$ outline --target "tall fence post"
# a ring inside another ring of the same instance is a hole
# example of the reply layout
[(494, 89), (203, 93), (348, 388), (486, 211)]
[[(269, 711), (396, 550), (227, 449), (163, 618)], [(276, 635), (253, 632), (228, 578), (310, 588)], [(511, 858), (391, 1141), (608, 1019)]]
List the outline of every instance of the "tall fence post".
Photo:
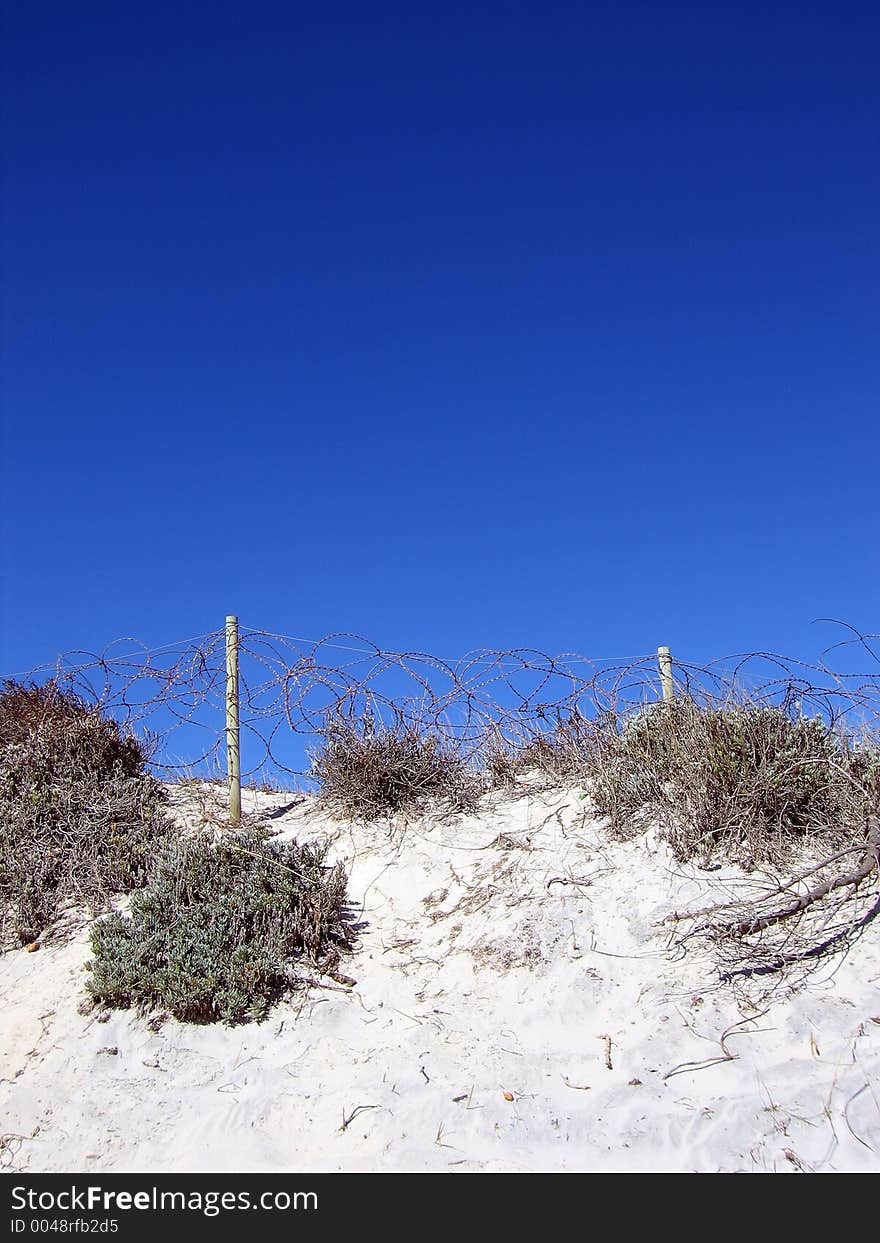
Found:
[(239, 700), (238, 623), (237, 615), (227, 615), (226, 620), (226, 713), (227, 761), (229, 792), (229, 816), (232, 824), (239, 824), (241, 819), (241, 774), (240, 751)]
[(657, 649), (663, 698), (664, 702), (671, 702), (674, 698), (674, 689), (671, 652), (669, 646), (662, 646)]

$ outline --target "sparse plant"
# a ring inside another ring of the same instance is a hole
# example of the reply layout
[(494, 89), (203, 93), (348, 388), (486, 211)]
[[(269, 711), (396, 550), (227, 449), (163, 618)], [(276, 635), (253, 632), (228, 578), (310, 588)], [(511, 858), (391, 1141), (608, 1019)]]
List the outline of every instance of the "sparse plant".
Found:
[(4, 940), (13, 936), (23, 943), (33, 941), (54, 923), (65, 904), (84, 905), (95, 911), (107, 909), (112, 895), (144, 884), (157, 851), (167, 839), (170, 827), (163, 811), (164, 791), (146, 770), (147, 745), (77, 697), (52, 683), (27, 686), (7, 679), (0, 694), (0, 929)]
[(228, 795), (228, 782), (218, 777), (180, 775), (170, 790), (171, 803), (181, 826), (189, 825), (199, 829), (224, 827), (229, 824)]
[(509, 727), (503, 730), (497, 722), (486, 727), (479, 752), (479, 760), (488, 784), (492, 787), (515, 785), (519, 776), (535, 771), (554, 782), (565, 781), (582, 775), (593, 746), (593, 737), (597, 727), (574, 708), (565, 714), (558, 713), (555, 725), (544, 728), (521, 729), (515, 732)]
[(94, 958), (88, 965), (90, 976), (87, 987), (95, 1003), (119, 1008), (162, 1009), (183, 1021), (235, 1023), (263, 1019), (274, 1002), (293, 989), (302, 978), (301, 966), (332, 972), (355, 939), (355, 930), (347, 904), (344, 868), (326, 865), (327, 847), (279, 840), (262, 828), (249, 828), (220, 836), (202, 835), (181, 841), (161, 858), (150, 885), (132, 895), (130, 914), (113, 913), (95, 923), (91, 936)]
[(586, 719), (575, 707), (564, 714), (559, 712), (553, 730), (535, 734), (532, 739), (524, 748), (521, 755), (522, 762), (543, 770), (558, 780), (567, 780), (577, 776), (584, 770), (585, 758), (590, 754), (596, 727), (595, 723)]
[(504, 729), (500, 722), (492, 722), (485, 727), (478, 752), (478, 760), (484, 783), (488, 789), (513, 787), (528, 766), (523, 761), (523, 752), (526, 744), (522, 734), (515, 736), (510, 728)]
[(480, 785), (464, 759), (452, 743), (433, 733), (422, 732), (414, 725), (402, 723), (390, 728), (346, 720), (331, 722), (326, 731), (324, 749), (313, 758), (312, 771), (319, 782), (322, 801), (344, 814), (369, 819), (423, 806), (429, 798), (439, 800), (454, 810), (463, 810), (473, 806), (480, 793)]

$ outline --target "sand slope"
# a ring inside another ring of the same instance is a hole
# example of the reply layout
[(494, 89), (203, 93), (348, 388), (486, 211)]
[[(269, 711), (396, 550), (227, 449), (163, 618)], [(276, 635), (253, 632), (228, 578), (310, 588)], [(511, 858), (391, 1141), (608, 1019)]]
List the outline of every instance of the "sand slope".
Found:
[(478, 815), (363, 827), (331, 822), (306, 798), (247, 794), (249, 808), (276, 812), (270, 823), (287, 835), (332, 837), (334, 854), (351, 868), (350, 890), (366, 922), (359, 951), (343, 966), (357, 986), (310, 990), (279, 1006), (263, 1024), (230, 1028), (165, 1022), (155, 1030), (136, 1014), (80, 1015), (88, 937), (84, 924), (66, 944), (48, 942), (38, 953), (9, 952), (0, 959), (3, 1070), (0, 1082), (0, 1164), (26, 1171), (870, 1171), (880, 1167), (880, 920), (844, 961), (827, 965), (794, 997), (721, 987), (709, 951), (671, 957), (661, 919), (674, 909), (704, 904), (747, 882), (734, 868), (709, 873), (675, 864), (656, 835), (616, 844), (586, 815), (577, 791), (535, 792), (489, 801)]

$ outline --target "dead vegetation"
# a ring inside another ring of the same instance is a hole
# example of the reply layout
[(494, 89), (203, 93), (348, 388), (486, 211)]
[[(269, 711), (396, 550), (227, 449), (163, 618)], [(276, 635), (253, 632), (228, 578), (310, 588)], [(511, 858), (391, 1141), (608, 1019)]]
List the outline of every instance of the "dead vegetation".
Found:
[(486, 787), (512, 789), (528, 774), (539, 774), (552, 785), (583, 778), (595, 734), (595, 725), (574, 708), (566, 714), (558, 712), (554, 726), (517, 726), (510, 722), (492, 722), (485, 727), (476, 756)]
[(783, 973), (790, 985), (809, 974), (827, 957), (848, 950), (880, 914), (880, 821), (872, 815), (860, 832), (854, 825), (848, 835), (849, 845), (828, 856), (814, 849), (812, 864), (788, 871), (782, 877), (762, 876), (753, 896), (736, 898), (699, 909), (672, 913), (666, 921), (672, 925), (671, 945), (685, 949), (694, 938), (710, 942), (720, 965), (722, 981)]
[(371, 717), (358, 721), (334, 720), (327, 727), (324, 747), (313, 759), (313, 774), (319, 783), (321, 800), (336, 813), (368, 820), (402, 811), (412, 811), (424, 807), (428, 800), (439, 801), (455, 812), (472, 808), (481, 792), (481, 785), (455, 746), (435, 733), (424, 733), (415, 726), (401, 721), (390, 727), (375, 727)]
[(147, 746), (69, 692), (62, 692), (52, 683), (37, 687), (6, 681), (0, 694), (0, 932), (4, 941), (34, 942), (55, 922), (65, 905), (85, 906), (95, 912), (107, 909), (113, 895), (144, 884), (156, 853), (168, 839), (169, 825), (163, 810), (164, 788), (146, 772)]

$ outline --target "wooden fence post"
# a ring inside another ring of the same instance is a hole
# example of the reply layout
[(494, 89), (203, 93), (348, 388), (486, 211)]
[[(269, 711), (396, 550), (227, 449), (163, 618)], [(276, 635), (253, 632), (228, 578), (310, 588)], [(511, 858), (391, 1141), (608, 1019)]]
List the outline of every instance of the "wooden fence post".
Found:
[(664, 702), (671, 702), (674, 698), (674, 689), (671, 652), (668, 646), (660, 646), (658, 650), (658, 661), (659, 665), (663, 698)]
[(227, 760), (229, 791), (229, 816), (232, 824), (241, 824), (241, 774), (240, 751), (239, 700), (238, 625), (238, 617), (229, 614), (226, 618), (226, 714)]

